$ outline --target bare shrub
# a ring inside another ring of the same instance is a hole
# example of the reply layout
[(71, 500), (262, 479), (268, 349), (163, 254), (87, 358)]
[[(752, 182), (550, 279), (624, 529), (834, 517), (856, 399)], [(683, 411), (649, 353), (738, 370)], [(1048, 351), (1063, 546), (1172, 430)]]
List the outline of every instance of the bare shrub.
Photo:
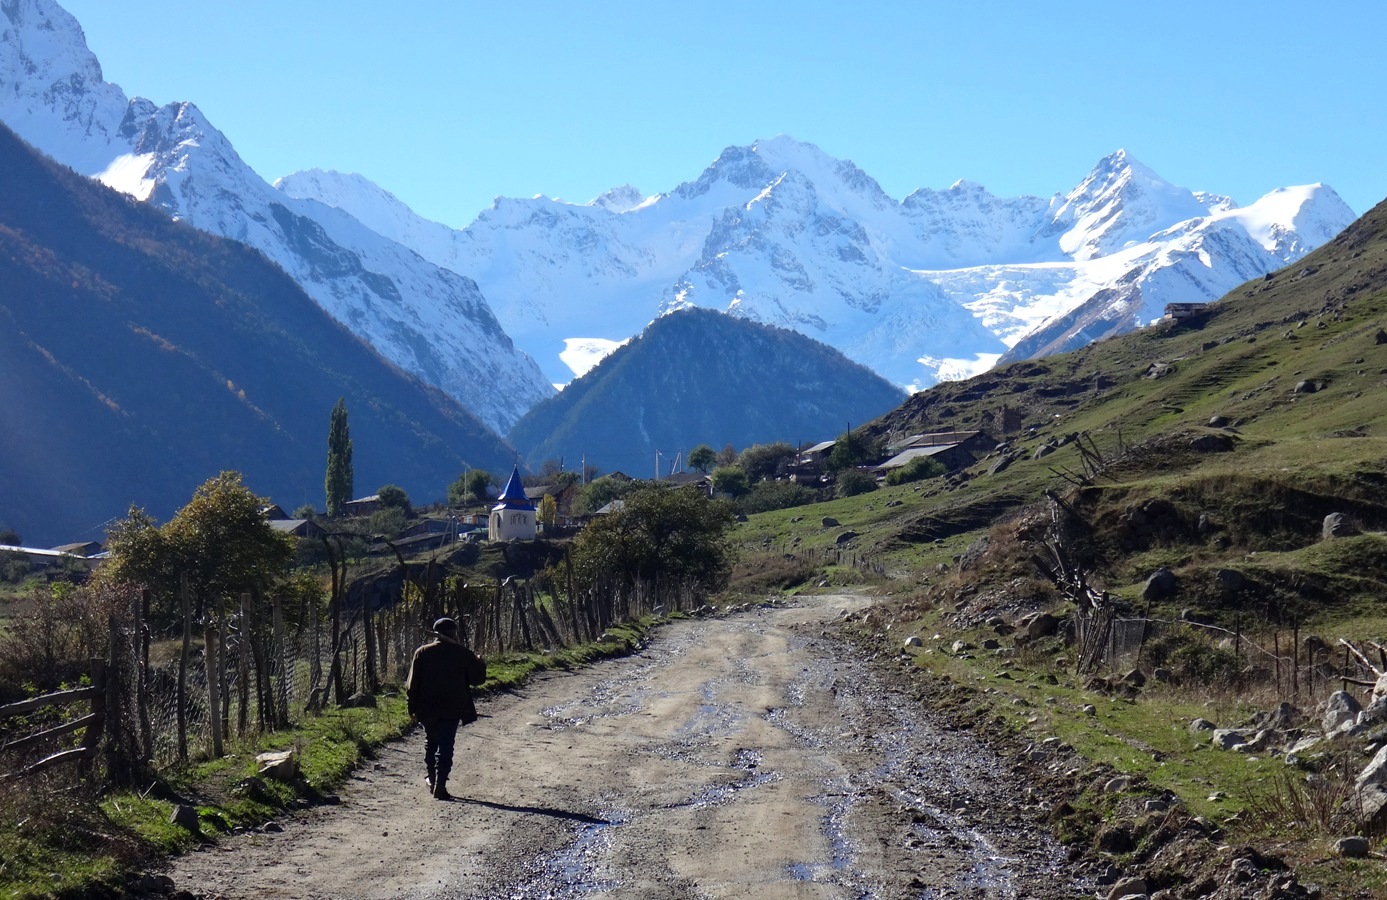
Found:
[(138, 591), (130, 587), (82, 586), (57, 583), (47, 587), (25, 611), (10, 620), (9, 627), (0, 638), (0, 694), (11, 695), (23, 688), (45, 693), (76, 681), (89, 672), (91, 658), (104, 658), (108, 655), (109, 625), (111, 614), (124, 618), (138, 599)]
[(1311, 836), (1336, 834), (1345, 830), (1356, 831), (1363, 825), (1361, 804), (1354, 784), (1352, 761), (1347, 751), (1331, 758), (1316, 771), (1308, 774), (1289, 768), (1272, 775), (1261, 791), (1249, 797), (1249, 808), (1255, 820), (1263, 822), (1270, 829), (1292, 829)]

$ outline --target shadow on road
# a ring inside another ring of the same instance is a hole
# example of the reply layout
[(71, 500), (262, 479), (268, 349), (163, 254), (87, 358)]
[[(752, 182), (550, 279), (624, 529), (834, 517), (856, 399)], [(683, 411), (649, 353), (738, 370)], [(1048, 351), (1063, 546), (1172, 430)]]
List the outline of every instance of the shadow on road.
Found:
[(458, 796), (454, 798), (454, 802), (475, 804), (497, 810), (512, 812), (540, 815), (598, 825), (611, 825), (610, 821), (582, 813), (552, 808), (529, 806), (518, 806)]

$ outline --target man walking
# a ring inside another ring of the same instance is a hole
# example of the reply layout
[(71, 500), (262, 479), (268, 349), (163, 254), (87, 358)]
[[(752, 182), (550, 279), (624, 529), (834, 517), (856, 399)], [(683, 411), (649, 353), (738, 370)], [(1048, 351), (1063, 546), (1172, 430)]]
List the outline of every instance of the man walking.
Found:
[(478, 670), (484, 672), (485, 663), (458, 641), (458, 623), (450, 618), (440, 618), (433, 625), (434, 640), (418, 648), (413, 657), (406, 685), (409, 712), (423, 724), (425, 732), (425, 753), (428, 784), (433, 797), (440, 800), (453, 800), (447, 789), (447, 780), (451, 771), (456, 733), (460, 724), (469, 724), (478, 718), (468, 682), (484, 680), (484, 675), (477, 679)]

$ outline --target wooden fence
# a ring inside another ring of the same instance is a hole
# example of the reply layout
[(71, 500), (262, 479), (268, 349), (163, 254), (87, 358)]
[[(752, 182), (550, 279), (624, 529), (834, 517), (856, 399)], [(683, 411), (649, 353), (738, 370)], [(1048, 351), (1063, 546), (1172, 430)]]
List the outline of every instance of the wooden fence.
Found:
[[(577, 584), (566, 557), (533, 578), (463, 582), (434, 562), (399, 562), (397, 569), (351, 580), (344, 560), (334, 560), (324, 603), (253, 591), (229, 597), (196, 597), (185, 579), (174, 609), (151, 610), (152, 595), (144, 591), (120, 597), (110, 615), (107, 659), (92, 663), (92, 686), (27, 699), (0, 709), (0, 773), (34, 773), (67, 760), (84, 761), (80, 771), (104, 784), (134, 784), (161, 768), (200, 757), (224, 755), (230, 742), (289, 727), (303, 716), (357, 703), (357, 698), (403, 682), (415, 648), (429, 639), (432, 622), (445, 614), (461, 621), (463, 638), (484, 656), (557, 649), (597, 640), (611, 625), (664, 608), (673, 612), (703, 602), (693, 585), (607, 578), (587, 587)], [(77, 717), (59, 711), (89, 701), (89, 710)]]
[(56, 707), (60, 708), (88, 703), (86, 715), (63, 719), (53, 724), (43, 723), (40, 730), (9, 740), (0, 746), (0, 758), (23, 760), (34, 755), (34, 751), (52, 747), (58, 739), (80, 731), (84, 734), (76, 747), (48, 752), (36, 759), (23, 763), (21, 768), (0, 777), (11, 778), (27, 776), (64, 762), (77, 762), (86, 767), (96, 758), (101, 748), (107, 713), (106, 660), (94, 659), (91, 663), (91, 684), (85, 687), (55, 692), (0, 706), (0, 725), (17, 717), (41, 712)]

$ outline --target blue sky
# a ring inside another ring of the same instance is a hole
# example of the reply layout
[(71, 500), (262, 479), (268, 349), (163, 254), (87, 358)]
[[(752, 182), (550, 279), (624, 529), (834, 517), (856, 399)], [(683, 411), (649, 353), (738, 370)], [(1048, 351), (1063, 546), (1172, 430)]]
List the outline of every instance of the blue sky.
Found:
[(59, 0), (82, 24), (110, 82), (157, 102), (193, 100), (267, 181), (310, 166), (358, 172), (378, 182), (425, 216), (461, 227), (496, 197), (542, 194), (582, 203), (623, 182), (654, 194), (693, 178), (725, 148), (784, 132), (858, 164), (898, 200), (919, 187), (942, 188), (963, 177), (1004, 196), (1066, 192), (1103, 156), (1121, 147), (1177, 185), (1228, 194), (1243, 204), (1278, 186), (1325, 181), (1360, 214), (1387, 196), (1387, 104), (1381, 92), (1380, 45), (1387, 5), (1351, 0), (1316, 8), (1303, 2), (1034, 3), (840, 2), (532, 2), (241, 0), (235, 3), (189, 3), (185, 0)]

